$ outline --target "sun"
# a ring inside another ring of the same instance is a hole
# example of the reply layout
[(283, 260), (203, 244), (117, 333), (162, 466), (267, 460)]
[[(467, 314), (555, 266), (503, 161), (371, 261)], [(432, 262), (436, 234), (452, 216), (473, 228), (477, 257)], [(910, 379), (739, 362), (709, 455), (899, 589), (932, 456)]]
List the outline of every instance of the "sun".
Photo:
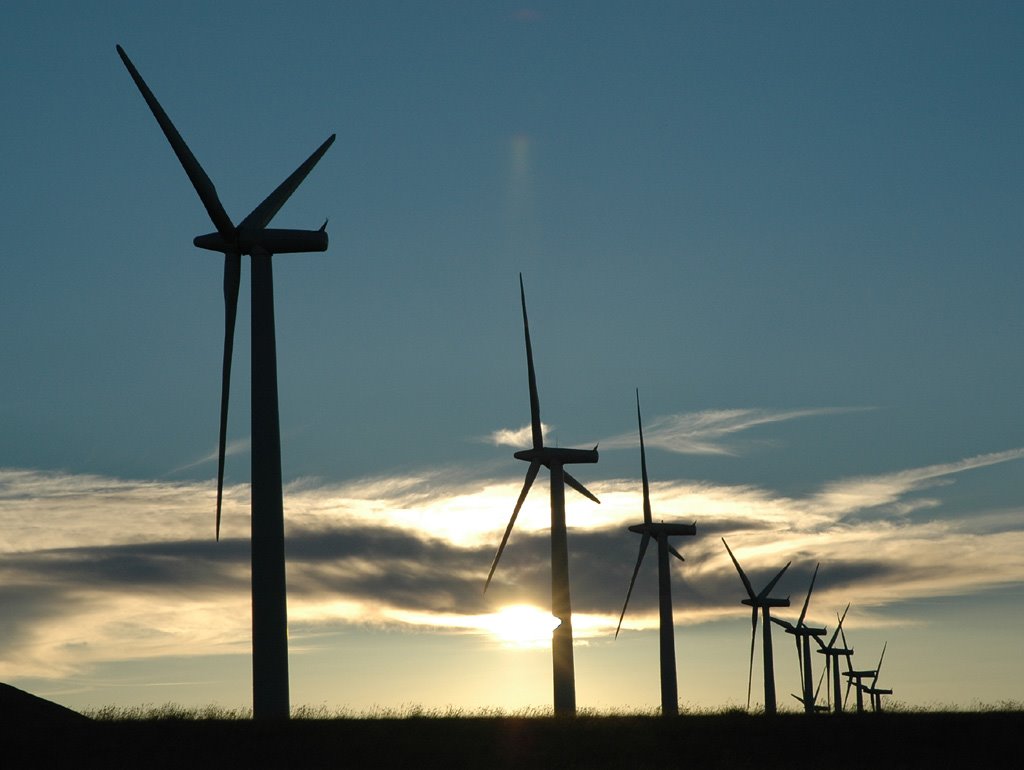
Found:
[(552, 632), (561, 622), (549, 613), (529, 605), (511, 605), (503, 608), (497, 612), (483, 616), (481, 625), (489, 633), (507, 647), (534, 648), (550, 645)]

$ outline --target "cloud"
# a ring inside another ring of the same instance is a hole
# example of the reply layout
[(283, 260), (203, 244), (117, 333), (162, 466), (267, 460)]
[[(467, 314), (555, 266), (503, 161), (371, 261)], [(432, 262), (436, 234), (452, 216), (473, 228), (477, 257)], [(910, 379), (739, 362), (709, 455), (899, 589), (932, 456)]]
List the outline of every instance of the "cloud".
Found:
[[(213, 483), (176, 483), (0, 468), (0, 597), (6, 610), (0, 626), (0, 676), (59, 676), (105, 660), (247, 651), (249, 635), (248, 493), (246, 487), (229, 487), (222, 542), (212, 540)], [(650, 485), (655, 519), (697, 521), (698, 536), (677, 541), (686, 564), (672, 564), (677, 623), (692, 624), (736, 615), (743, 590), (719, 538), (725, 536), (755, 584), (765, 581), (789, 560), (793, 562), (776, 592), (802, 597), (816, 561), (822, 563), (810, 617), (827, 625), (834, 610), (853, 600), (862, 626), (874, 608), (925, 597), (968, 595), (1024, 580), (1024, 518), (1019, 510), (975, 511), (968, 516), (952, 516), (941, 508), (943, 491), (962, 472), (1024, 459), (1024, 448), (876, 475), (833, 480), (803, 496), (782, 495), (768, 488), (697, 481), (659, 481)], [(310, 635), (349, 624), (494, 635), (507, 619), (504, 607), (532, 607), (543, 613), (550, 600), (549, 509), (542, 479), (527, 501), (486, 596), (482, 584), (522, 481), (481, 480), (446, 469), (433, 469), (403, 477), (380, 477), (330, 484), (305, 478), (288, 485), (285, 498), (291, 638), (297, 655)], [(625, 529), (642, 515), (636, 480), (586, 481), (604, 501), (600, 507), (571, 492), (567, 500), (575, 633), (581, 639), (613, 634), (640, 540)], [(650, 551), (639, 577), (624, 625), (625, 630), (657, 627), (655, 552)]]
[[(518, 429), (498, 429), (489, 435), (483, 440), (496, 446), (507, 446), (519, 449), (526, 448), (532, 445), (532, 426), (528, 424)], [(553, 426), (542, 422), (540, 427), (545, 441), (553, 429)]]
[(827, 484), (812, 500), (812, 508), (818, 508), (833, 515), (859, 512), (886, 506), (888, 512), (906, 514), (920, 507), (934, 507), (938, 502), (934, 500), (921, 501), (919, 505), (901, 499), (909, 493), (944, 483), (945, 477), (965, 471), (1024, 458), (1024, 449), (1012, 449), (1001, 452), (983, 454), (950, 463), (932, 465), (886, 474), (845, 479)]
[[(226, 457), (249, 452), (251, 449), (251, 436), (226, 442), (225, 451)], [(168, 475), (177, 473), (194, 468), (207, 463), (217, 461), (219, 456), (219, 448), (215, 448), (212, 452), (196, 460), (168, 471)]]
[[(108, 544), (204, 538), (214, 531), (215, 485), (211, 482), (174, 482), (150, 480), (127, 480), (96, 475), (16, 469), (0, 469), (0, 521), (3, 532), (0, 553)], [(225, 488), (225, 509), (240, 512), (248, 503), (248, 487), (235, 486)]]
[[(657, 417), (644, 427), (645, 445), (684, 454), (729, 455), (739, 454), (754, 445), (753, 441), (742, 442), (732, 439), (733, 435), (761, 425), (786, 421), (805, 417), (831, 415), (863, 410), (863, 407), (822, 407), (785, 410), (749, 409), (710, 410)], [(638, 442), (638, 434), (632, 431), (604, 439), (600, 443), (603, 448), (634, 448)]]

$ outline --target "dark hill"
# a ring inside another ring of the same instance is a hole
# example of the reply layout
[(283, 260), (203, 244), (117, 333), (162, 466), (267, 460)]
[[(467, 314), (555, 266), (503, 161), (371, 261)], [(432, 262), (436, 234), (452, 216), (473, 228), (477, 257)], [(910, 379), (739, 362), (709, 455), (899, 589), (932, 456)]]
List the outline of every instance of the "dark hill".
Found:
[(82, 724), (92, 722), (88, 718), (72, 710), (9, 685), (0, 682), (0, 722), (4, 727), (5, 731), (45, 725), (54, 726), (73, 724)]

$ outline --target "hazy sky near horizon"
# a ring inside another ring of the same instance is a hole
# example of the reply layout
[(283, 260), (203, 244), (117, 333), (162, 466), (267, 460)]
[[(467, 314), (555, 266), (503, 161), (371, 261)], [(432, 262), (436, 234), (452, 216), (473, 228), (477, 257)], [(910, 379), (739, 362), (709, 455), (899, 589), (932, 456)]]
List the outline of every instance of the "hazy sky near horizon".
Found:
[[(122, 44), (212, 179), (229, 214), (238, 222), (332, 132), (339, 138), (272, 224), (313, 229), (329, 217), (327, 253), (276, 257), (275, 280), (289, 587), (292, 701), (358, 709), (406, 704), (516, 707), (551, 703), (546, 473), (536, 483), (487, 595), (480, 591), (527, 467), (510, 456), (526, 444), (529, 413), (517, 275), (523, 273), (547, 438), (564, 446), (600, 446), (600, 464), (572, 470), (603, 504), (567, 494), (579, 705), (606, 708), (657, 704), (656, 568), (649, 555), (619, 639), (611, 640), (639, 543), (625, 528), (641, 518), (634, 388), (642, 397), (655, 517), (697, 523), (698, 537), (675, 543), (688, 561), (673, 568), (681, 701), (711, 707), (745, 702), (750, 620), (722, 535), (759, 581), (793, 561), (777, 590), (799, 607), (816, 562), (822, 562), (810, 616), (828, 627), (850, 601), (849, 637), (858, 666), (873, 666), (888, 640), (883, 682), (908, 704), (1020, 701), (1024, 690), (1024, 543), (1021, 204), (1024, 199), (1024, 11), (1018, 3), (788, 3), (434, 2), (105, 4), (39, 3), (12, 9), (1, 31), (6, 235), (0, 356), (0, 679), (73, 706), (148, 702), (249, 704), (248, 491), (248, 263), (244, 263), (232, 396), (223, 541), (212, 542), (223, 315), (221, 256), (193, 248), (191, 238), (214, 228), (113, 48)], [(779, 700), (800, 686), (791, 643), (776, 633)]]

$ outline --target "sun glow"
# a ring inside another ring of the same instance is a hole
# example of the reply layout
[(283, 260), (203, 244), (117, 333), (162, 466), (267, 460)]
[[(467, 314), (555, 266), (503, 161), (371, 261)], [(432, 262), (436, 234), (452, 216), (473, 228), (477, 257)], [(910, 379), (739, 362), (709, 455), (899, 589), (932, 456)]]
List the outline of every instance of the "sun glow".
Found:
[(559, 625), (560, 621), (549, 613), (528, 605), (511, 605), (503, 608), (497, 612), (481, 617), (481, 627), (508, 647), (529, 648), (550, 646), (552, 633)]
[(530, 649), (546, 647), (551, 644), (552, 632), (561, 622), (549, 613), (529, 605), (510, 605), (492, 613), (473, 615), (411, 611), (396, 608), (384, 609), (379, 613), (381, 618), (416, 627), (461, 630), (490, 637), (505, 647), (515, 649)]

